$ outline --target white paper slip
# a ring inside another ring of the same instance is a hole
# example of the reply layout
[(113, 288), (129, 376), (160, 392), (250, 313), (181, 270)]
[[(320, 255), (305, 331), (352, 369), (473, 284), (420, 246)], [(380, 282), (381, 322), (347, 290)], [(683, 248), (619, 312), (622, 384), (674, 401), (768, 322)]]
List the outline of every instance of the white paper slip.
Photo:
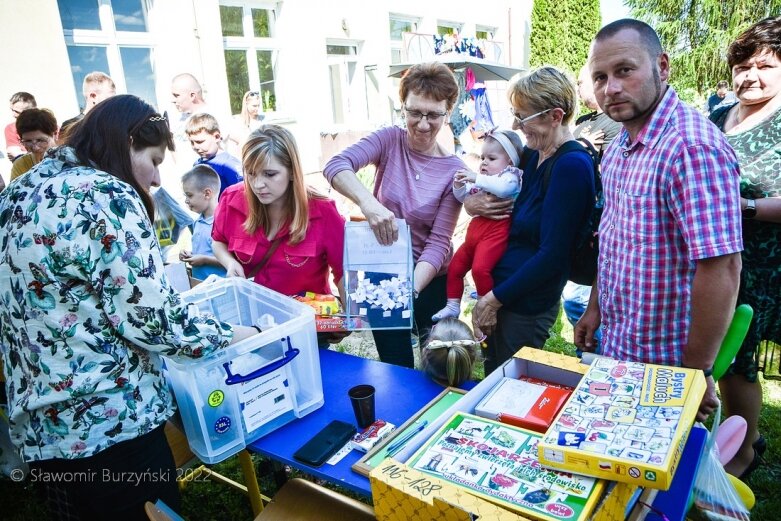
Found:
[(330, 465), (335, 465), (344, 458), (347, 454), (353, 450), (349, 439), (344, 446), (329, 459), (326, 463)]

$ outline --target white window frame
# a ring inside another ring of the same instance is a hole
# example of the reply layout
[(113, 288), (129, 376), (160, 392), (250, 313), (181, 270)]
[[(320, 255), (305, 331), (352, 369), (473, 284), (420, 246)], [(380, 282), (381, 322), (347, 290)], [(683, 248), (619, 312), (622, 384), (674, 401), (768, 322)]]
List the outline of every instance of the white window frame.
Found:
[[(399, 63), (403, 63), (406, 59), (404, 45), (404, 41), (403, 36), (400, 40), (391, 39), (390, 30), (388, 27), (388, 39), (390, 50), (389, 63), (395, 64), (392, 57), (395, 50), (400, 55)], [(394, 20), (395, 21), (406, 22), (412, 24), (412, 29), (410, 32), (414, 33), (417, 32), (423, 18), (390, 12), (388, 15), (388, 21)]]
[[(262, 92), (263, 88), (261, 84), (257, 61), (257, 51), (271, 51), (272, 68), (274, 77), (274, 92), (276, 100), (276, 110), (279, 106), (279, 94), (276, 90), (277, 73), (276, 74), (279, 45), (275, 37), (275, 27), (279, 7), (277, 3), (228, 0), (219, 0), (219, 6), (239, 7), (243, 8), (242, 23), (244, 36), (231, 36), (223, 37), (223, 51), (230, 50), (245, 50), (250, 91)], [(270, 11), (273, 18), (270, 29), (271, 37), (255, 37), (252, 22), (252, 9), (264, 9)], [(223, 31), (220, 20), (220, 31)]]
[(439, 27), (443, 27), (452, 28), (459, 36), (463, 36), (463, 29), (465, 24), (464, 23), (442, 20), (437, 20), (437, 30), (435, 34), (439, 34)]
[[(326, 48), (327, 62), (329, 69), (329, 77), (331, 66), (340, 65), (347, 67), (351, 63), (356, 69), (353, 74), (358, 74), (358, 66), (359, 58), (364, 42), (360, 40), (343, 39), (335, 38), (326, 38)], [(351, 85), (345, 75), (340, 76), (341, 106), (341, 110), (343, 121), (337, 122), (335, 113), (332, 114), (334, 125), (339, 125), (348, 124), (360, 118), (356, 113), (358, 108), (353, 105), (359, 101), (351, 95)], [(327, 46), (332, 46), (351, 47), (355, 49), (355, 54), (327, 54)], [(333, 85), (329, 85), (329, 89), (333, 89)], [(360, 100), (366, 103), (364, 93), (364, 99)], [(331, 97), (335, 93), (331, 91)], [(336, 102), (332, 98), (332, 103)]]
[(487, 32), (492, 36), (489, 40), (493, 41), (496, 37), (496, 35), (498, 28), (494, 26), (481, 25), (477, 24), (475, 27), (475, 37), (477, 37), (477, 32)]
[[(120, 47), (128, 47), (149, 48), (154, 59), (155, 43), (153, 36), (148, 27), (146, 32), (130, 31), (118, 31), (115, 27), (111, 0), (97, 0), (100, 24), (102, 29), (97, 30), (75, 29), (64, 29), (63, 33), (66, 46), (82, 46), (105, 47), (109, 69), (106, 73), (113, 79), (117, 92), (127, 92), (124, 70), (121, 59)], [(84, 101), (81, 89), (77, 86), (77, 104), (80, 108)], [(151, 9), (151, 0), (143, 0), (149, 13)], [(153, 58), (152, 70), (156, 73)]]

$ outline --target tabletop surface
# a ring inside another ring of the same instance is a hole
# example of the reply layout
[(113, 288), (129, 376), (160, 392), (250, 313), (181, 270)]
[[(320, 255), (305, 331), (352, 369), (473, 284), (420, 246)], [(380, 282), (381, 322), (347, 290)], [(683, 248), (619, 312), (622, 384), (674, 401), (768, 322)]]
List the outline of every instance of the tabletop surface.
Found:
[(443, 387), (426, 376), (424, 372), (328, 350), (319, 350), (325, 403), (322, 407), (302, 418), (297, 419), (266, 435), (248, 446), (249, 449), (318, 477), (340, 485), (365, 496), (371, 496), (369, 479), (355, 472), (350, 467), (366, 454), (354, 449), (335, 465), (325, 464), (318, 468), (312, 467), (293, 459), (293, 453), (332, 420), (342, 420), (355, 425), (355, 418), (347, 392), (353, 385), (368, 384), (375, 386), (376, 418), (390, 422), (398, 427), (436, 396), (443, 391)]

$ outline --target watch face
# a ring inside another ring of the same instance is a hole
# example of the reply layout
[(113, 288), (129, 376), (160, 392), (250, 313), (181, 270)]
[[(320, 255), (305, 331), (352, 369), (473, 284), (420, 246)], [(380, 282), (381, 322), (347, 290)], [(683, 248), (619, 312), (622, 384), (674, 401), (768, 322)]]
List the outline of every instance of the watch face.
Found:
[(754, 199), (749, 199), (747, 203), (747, 207), (742, 210), (742, 216), (749, 219), (756, 217), (756, 205)]

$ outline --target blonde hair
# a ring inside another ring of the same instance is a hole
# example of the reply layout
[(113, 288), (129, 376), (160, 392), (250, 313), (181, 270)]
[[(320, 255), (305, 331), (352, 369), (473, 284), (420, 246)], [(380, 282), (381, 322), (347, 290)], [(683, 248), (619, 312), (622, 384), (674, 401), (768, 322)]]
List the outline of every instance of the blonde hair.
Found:
[(421, 356), (423, 368), (426, 374), (439, 383), (444, 385), (457, 386), (471, 378), (474, 364), (477, 357), (477, 344), (471, 330), (465, 323), (455, 318), (445, 318), (436, 324), (430, 333), (427, 341), (422, 349)]
[[(258, 97), (260, 102), (260, 93), (257, 91), (247, 91), (244, 95), (242, 101), (242, 106), (240, 114), (241, 120), (245, 127), (249, 127), (251, 120), (248, 109), (247, 105), (249, 98), (254, 97)], [(261, 103), (261, 109), (262, 107), (262, 101)]]
[(294, 137), (288, 130), (280, 126), (270, 124), (262, 126), (250, 133), (242, 149), (242, 164), (244, 175), (245, 193), (249, 210), (247, 218), (243, 225), (245, 232), (251, 235), (261, 228), (268, 235), (271, 225), (267, 207), (260, 202), (252, 190), (251, 181), (263, 168), (270, 158), (274, 158), (289, 170), (291, 177), (290, 187), (284, 195), (287, 216), (286, 220), (289, 224), (290, 244), (300, 243), (305, 237), (309, 221), (308, 205), (309, 199), (325, 197), (306, 187), (298, 151)]
[(214, 134), (220, 132), (218, 120), (212, 115), (207, 113), (199, 113), (191, 116), (188, 120), (186, 126), (185, 131), (188, 136), (204, 131), (210, 134)]
[(578, 112), (577, 92), (575, 83), (569, 74), (553, 66), (547, 65), (537, 68), (526, 75), (515, 79), (508, 89), (508, 98), (514, 109), (525, 108), (533, 112), (537, 112), (549, 109), (560, 108), (565, 112), (561, 124), (567, 126)]

